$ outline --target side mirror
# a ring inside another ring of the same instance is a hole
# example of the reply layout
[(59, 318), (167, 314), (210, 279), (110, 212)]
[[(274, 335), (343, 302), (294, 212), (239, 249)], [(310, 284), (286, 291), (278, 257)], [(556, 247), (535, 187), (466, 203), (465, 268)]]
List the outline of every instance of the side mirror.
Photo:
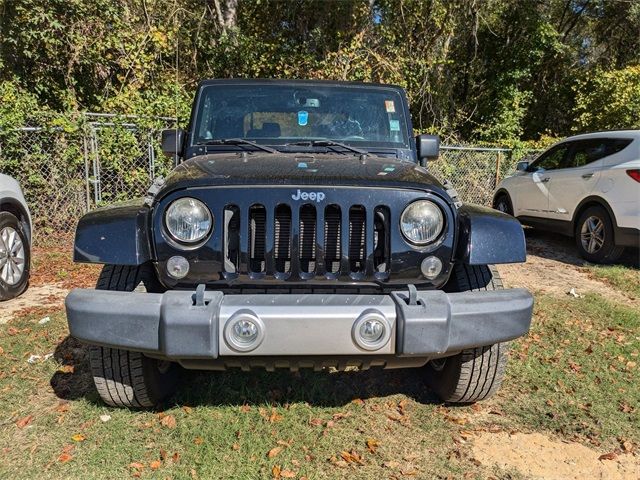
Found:
[(181, 154), (182, 150), (185, 133), (182, 129), (169, 129), (162, 131), (161, 142), (161, 146), (163, 153), (167, 156), (171, 158), (175, 158)]
[(439, 155), (440, 141), (439, 136), (435, 135), (422, 134), (416, 137), (416, 143), (418, 158), (420, 160), (433, 160), (437, 159)]
[(523, 171), (523, 172), (527, 171), (529, 166), (529, 162), (527, 161), (521, 161), (517, 163), (516, 168), (517, 171)]

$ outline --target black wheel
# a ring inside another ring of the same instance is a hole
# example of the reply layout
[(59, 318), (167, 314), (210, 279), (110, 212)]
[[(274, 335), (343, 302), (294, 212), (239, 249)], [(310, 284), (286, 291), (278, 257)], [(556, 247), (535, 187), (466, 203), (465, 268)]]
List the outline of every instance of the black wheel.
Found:
[[(508, 343), (499, 343), (491, 345), (464, 350), (456, 355), (431, 361), (425, 366), (427, 383), (443, 401), (454, 403), (471, 403), (487, 399), (498, 390), (502, 382), (506, 368)], [(474, 266), (457, 264), (450, 280), (444, 289), (449, 292), (456, 292), (503, 289), (502, 281), (494, 266)]]
[(613, 223), (607, 211), (602, 206), (593, 206), (588, 208), (580, 215), (576, 224), (575, 235), (576, 244), (580, 255), (588, 261), (595, 263), (608, 263), (617, 260), (623, 253), (625, 247), (616, 246), (614, 242), (614, 236)]
[[(177, 384), (179, 369), (177, 364), (148, 357), (139, 352), (96, 346), (90, 346), (90, 361), (94, 382), (100, 396), (105, 403), (112, 406), (135, 408), (153, 407), (173, 393)], [(159, 291), (161, 287), (150, 265), (136, 266), (122, 266), (106, 265), (101, 272), (96, 288), (104, 290), (129, 291), (139, 290), (143, 285), (148, 292)]]
[(30, 247), (29, 242), (22, 225), (15, 216), (7, 212), (0, 212), (0, 301), (8, 300), (16, 297), (21, 294), (27, 289), (30, 271)]
[(495, 199), (493, 204), (493, 208), (509, 215), (513, 215), (513, 209), (511, 201), (507, 193), (500, 193)]

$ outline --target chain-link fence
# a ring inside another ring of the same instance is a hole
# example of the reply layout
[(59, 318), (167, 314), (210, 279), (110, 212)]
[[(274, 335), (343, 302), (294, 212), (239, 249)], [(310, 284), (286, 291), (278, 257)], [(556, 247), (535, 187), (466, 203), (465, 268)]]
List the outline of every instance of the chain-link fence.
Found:
[[(175, 119), (162, 117), (150, 118), (87, 113), (60, 126), (58, 122), (49, 127), (26, 127), (0, 133), (0, 172), (15, 177), (21, 184), (32, 212), (37, 241), (42, 241), (72, 234), (80, 216), (96, 207), (145, 195), (154, 177), (167, 174), (172, 168), (172, 161), (160, 152), (160, 130), (175, 126)], [(448, 179), (457, 190), (463, 201), (489, 205), (496, 185), (508, 173), (513, 170), (518, 159), (527, 152), (516, 152), (506, 149), (459, 146), (443, 146), (441, 158), (429, 164), (428, 168), (440, 180)]]

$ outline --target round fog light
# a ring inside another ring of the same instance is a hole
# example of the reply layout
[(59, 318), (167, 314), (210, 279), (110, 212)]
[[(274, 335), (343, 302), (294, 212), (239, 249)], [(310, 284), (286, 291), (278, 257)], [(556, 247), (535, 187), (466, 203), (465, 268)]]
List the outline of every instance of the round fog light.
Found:
[(189, 263), (187, 259), (181, 256), (172, 256), (167, 262), (166, 266), (168, 275), (176, 279), (181, 279), (187, 276), (189, 269)]
[(378, 350), (388, 343), (391, 336), (391, 327), (385, 316), (380, 312), (376, 310), (368, 310), (361, 315), (356, 321), (353, 326), (352, 333), (353, 339), (356, 344), (363, 349), (368, 350)]
[(424, 277), (430, 280), (434, 279), (441, 273), (443, 265), (441, 260), (437, 257), (433, 256), (429, 256), (424, 259), (421, 264), (421, 270)]
[(231, 348), (237, 351), (244, 352), (253, 350), (259, 346), (264, 337), (264, 326), (261, 320), (252, 312), (247, 310), (238, 312), (227, 321), (224, 331), (224, 336), (227, 343)]

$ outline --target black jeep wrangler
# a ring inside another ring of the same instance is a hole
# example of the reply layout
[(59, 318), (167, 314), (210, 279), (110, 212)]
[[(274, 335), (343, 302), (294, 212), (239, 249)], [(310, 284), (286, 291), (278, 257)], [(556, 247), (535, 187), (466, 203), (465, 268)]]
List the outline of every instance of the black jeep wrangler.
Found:
[(439, 139), (428, 135), (413, 136), (407, 101), (402, 88), (386, 85), (337, 82), (265, 80), (208, 80), (199, 84), (188, 129), (163, 131), (163, 151), (175, 158), (177, 166), (166, 180), (157, 179), (145, 199), (95, 210), (82, 218), (76, 231), (74, 261), (105, 264), (95, 290), (77, 289), (68, 294), (66, 305), (71, 335), (90, 345), (90, 360), (97, 389), (106, 404), (148, 408), (173, 392), (181, 369), (278, 368), (419, 367), (424, 379), (444, 401), (465, 403), (485, 399), (498, 389), (504, 373), (508, 341), (528, 333), (534, 299), (525, 289), (504, 290), (493, 264), (525, 261), (525, 241), (521, 225), (512, 217), (487, 208), (459, 203), (455, 192), (429, 174), (424, 163), (438, 156)]

